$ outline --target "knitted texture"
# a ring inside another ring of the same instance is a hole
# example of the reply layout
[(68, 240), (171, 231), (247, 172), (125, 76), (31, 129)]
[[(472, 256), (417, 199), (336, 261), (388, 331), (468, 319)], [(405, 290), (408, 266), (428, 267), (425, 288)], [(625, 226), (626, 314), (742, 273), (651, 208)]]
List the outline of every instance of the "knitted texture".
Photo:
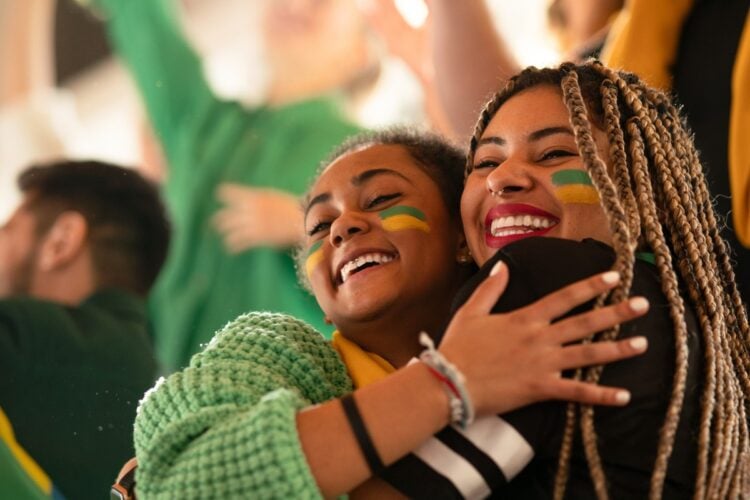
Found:
[(137, 471), (137, 492), (140, 498), (321, 498), (302, 451), (297, 432), (295, 416), (299, 409), (351, 392), (352, 386), (345, 367), (329, 343), (316, 331), (301, 321), (286, 315), (267, 313), (252, 313), (241, 316), (218, 332), (204, 351), (194, 356), (188, 368), (160, 381), (146, 395), (141, 403), (135, 423), (135, 446), (139, 464)]

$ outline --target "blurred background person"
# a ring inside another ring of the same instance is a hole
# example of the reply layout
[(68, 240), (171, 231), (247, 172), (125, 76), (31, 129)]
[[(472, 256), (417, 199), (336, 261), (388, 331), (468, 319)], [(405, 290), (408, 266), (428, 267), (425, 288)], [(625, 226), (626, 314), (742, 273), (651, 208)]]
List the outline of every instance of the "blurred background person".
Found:
[(178, 17), (178, 3), (171, 0), (101, 0), (90, 5), (104, 17), (114, 49), (129, 67), (141, 94), (166, 162), (165, 194), (175, 226), (175, 240), (164, 272), (151, 295), (151, 313), (155, 322), (157, 347), (167, 371), (183, 366), (216, 329), (243, 312), (254, 310), (281, 311), (294, 314), (326, 332), (323, 316), (313, 298), (297, 284), (293, 261), (288, 250), (301, 238), (301, 214), (296, 200), (330, 148), (360, 128), (344, 117), (335, 93), (350, 92), (373, 81), (379, 70), (356, 7), (348, 0), (320, 0), (269, 2), (263, 5), (261, 26), (268, 64), (268, 78), (263, 104), (253, 106), (219, 98), (204, 77), (199, 57), (187, 42)]
[(133, 453), (132, 425), (138, 401), (154, 381), (157, 370), (146, 314), (145, 298), (166, 257), (170, 228), (156, 188), (134, 171), (98, 162), (63, 161), (24, 170), (18, 181), (23, 200), (0, 230), (0, 405), (20, 446), (30, 455), (67, 498), (99, 498), (107, 492), (114, 472)]

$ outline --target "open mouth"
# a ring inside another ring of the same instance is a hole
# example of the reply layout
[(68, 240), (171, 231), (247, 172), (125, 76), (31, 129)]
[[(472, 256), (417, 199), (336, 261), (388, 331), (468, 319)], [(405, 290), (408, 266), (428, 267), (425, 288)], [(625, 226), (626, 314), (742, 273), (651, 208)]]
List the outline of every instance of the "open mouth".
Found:
[(352, 276), (369, 268), (382, 265), (392, 261), (397, 257), (395, 255), (381, 252), (371, 252), (359, 256), (343, 264), (337, 274), (337, 278), (338, 284), (343, 284)]
[(488, 246), (494, 248), (500, 248), (514, 241), (528, 237), (544, 235), (560, 222), (558, 218), (546, 211), (532, 205), (516, 203), (496, 205), (487, 214), (484, 222), (485, 232), (485, 241)]
[(542, 216), (525, 214), (523, 215), (507, 216), (493, 219), (490, 226), (490, 234), (494, 237), (500, 237), (537, 232), (541, 230), (548, 229), (558, 223), (557, 220)]

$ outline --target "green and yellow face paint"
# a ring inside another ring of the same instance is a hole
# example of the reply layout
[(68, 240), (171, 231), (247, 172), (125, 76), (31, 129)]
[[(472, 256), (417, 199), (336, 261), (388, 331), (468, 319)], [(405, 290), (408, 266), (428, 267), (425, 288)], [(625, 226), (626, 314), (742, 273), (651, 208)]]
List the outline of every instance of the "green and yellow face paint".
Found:
[(397, 205), (388, 208), (380, 212), (379, 215), (382, 221), (382, 227), (387, 231), (392, 232), (410, 229), (414, 229), (429, 233), (431, 227), (427, 224), (425, 214), (417, 208), (404, 205)]
[(570, 169), (554, 172), (551, 177), (552, 183), (555, 187), (555, 194), (563, 203), (570, 204), (597, 204), (600, 202), (598, 194), (588, 173), (584, 170)]
[(309, 278), (312, 272), (318, 265), (322, 261), (323, 257), (323, 250), (322, 248), (323, 240), (319, 240), (312, 244), (308, 250), (306, 259), (305, 264), (305, 270), (308, 277)]

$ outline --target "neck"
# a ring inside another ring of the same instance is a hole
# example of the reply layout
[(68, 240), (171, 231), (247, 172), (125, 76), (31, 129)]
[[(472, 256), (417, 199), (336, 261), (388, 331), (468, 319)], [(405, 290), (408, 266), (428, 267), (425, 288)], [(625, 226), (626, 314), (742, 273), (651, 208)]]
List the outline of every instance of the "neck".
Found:
[[(448, 296), (444, 300), (432, 302), (430, 307), (390, 307), (388, 316), (381, 316), (363, 321), (354, 321), (349, 323), (337, 325), (341, 334), (357, 344), (366, 351), (374, 353), (384, 358), (396, 368), (404, 366), (422, 351), (423, 347), (419, 344), (418, 339), (421, 332), (425, 332), (434, 338), (442, 334), (449, 320), (449, 314), (452, 296)], [(435, 314), (436, 311), (443, 311), (443, 314)]]

